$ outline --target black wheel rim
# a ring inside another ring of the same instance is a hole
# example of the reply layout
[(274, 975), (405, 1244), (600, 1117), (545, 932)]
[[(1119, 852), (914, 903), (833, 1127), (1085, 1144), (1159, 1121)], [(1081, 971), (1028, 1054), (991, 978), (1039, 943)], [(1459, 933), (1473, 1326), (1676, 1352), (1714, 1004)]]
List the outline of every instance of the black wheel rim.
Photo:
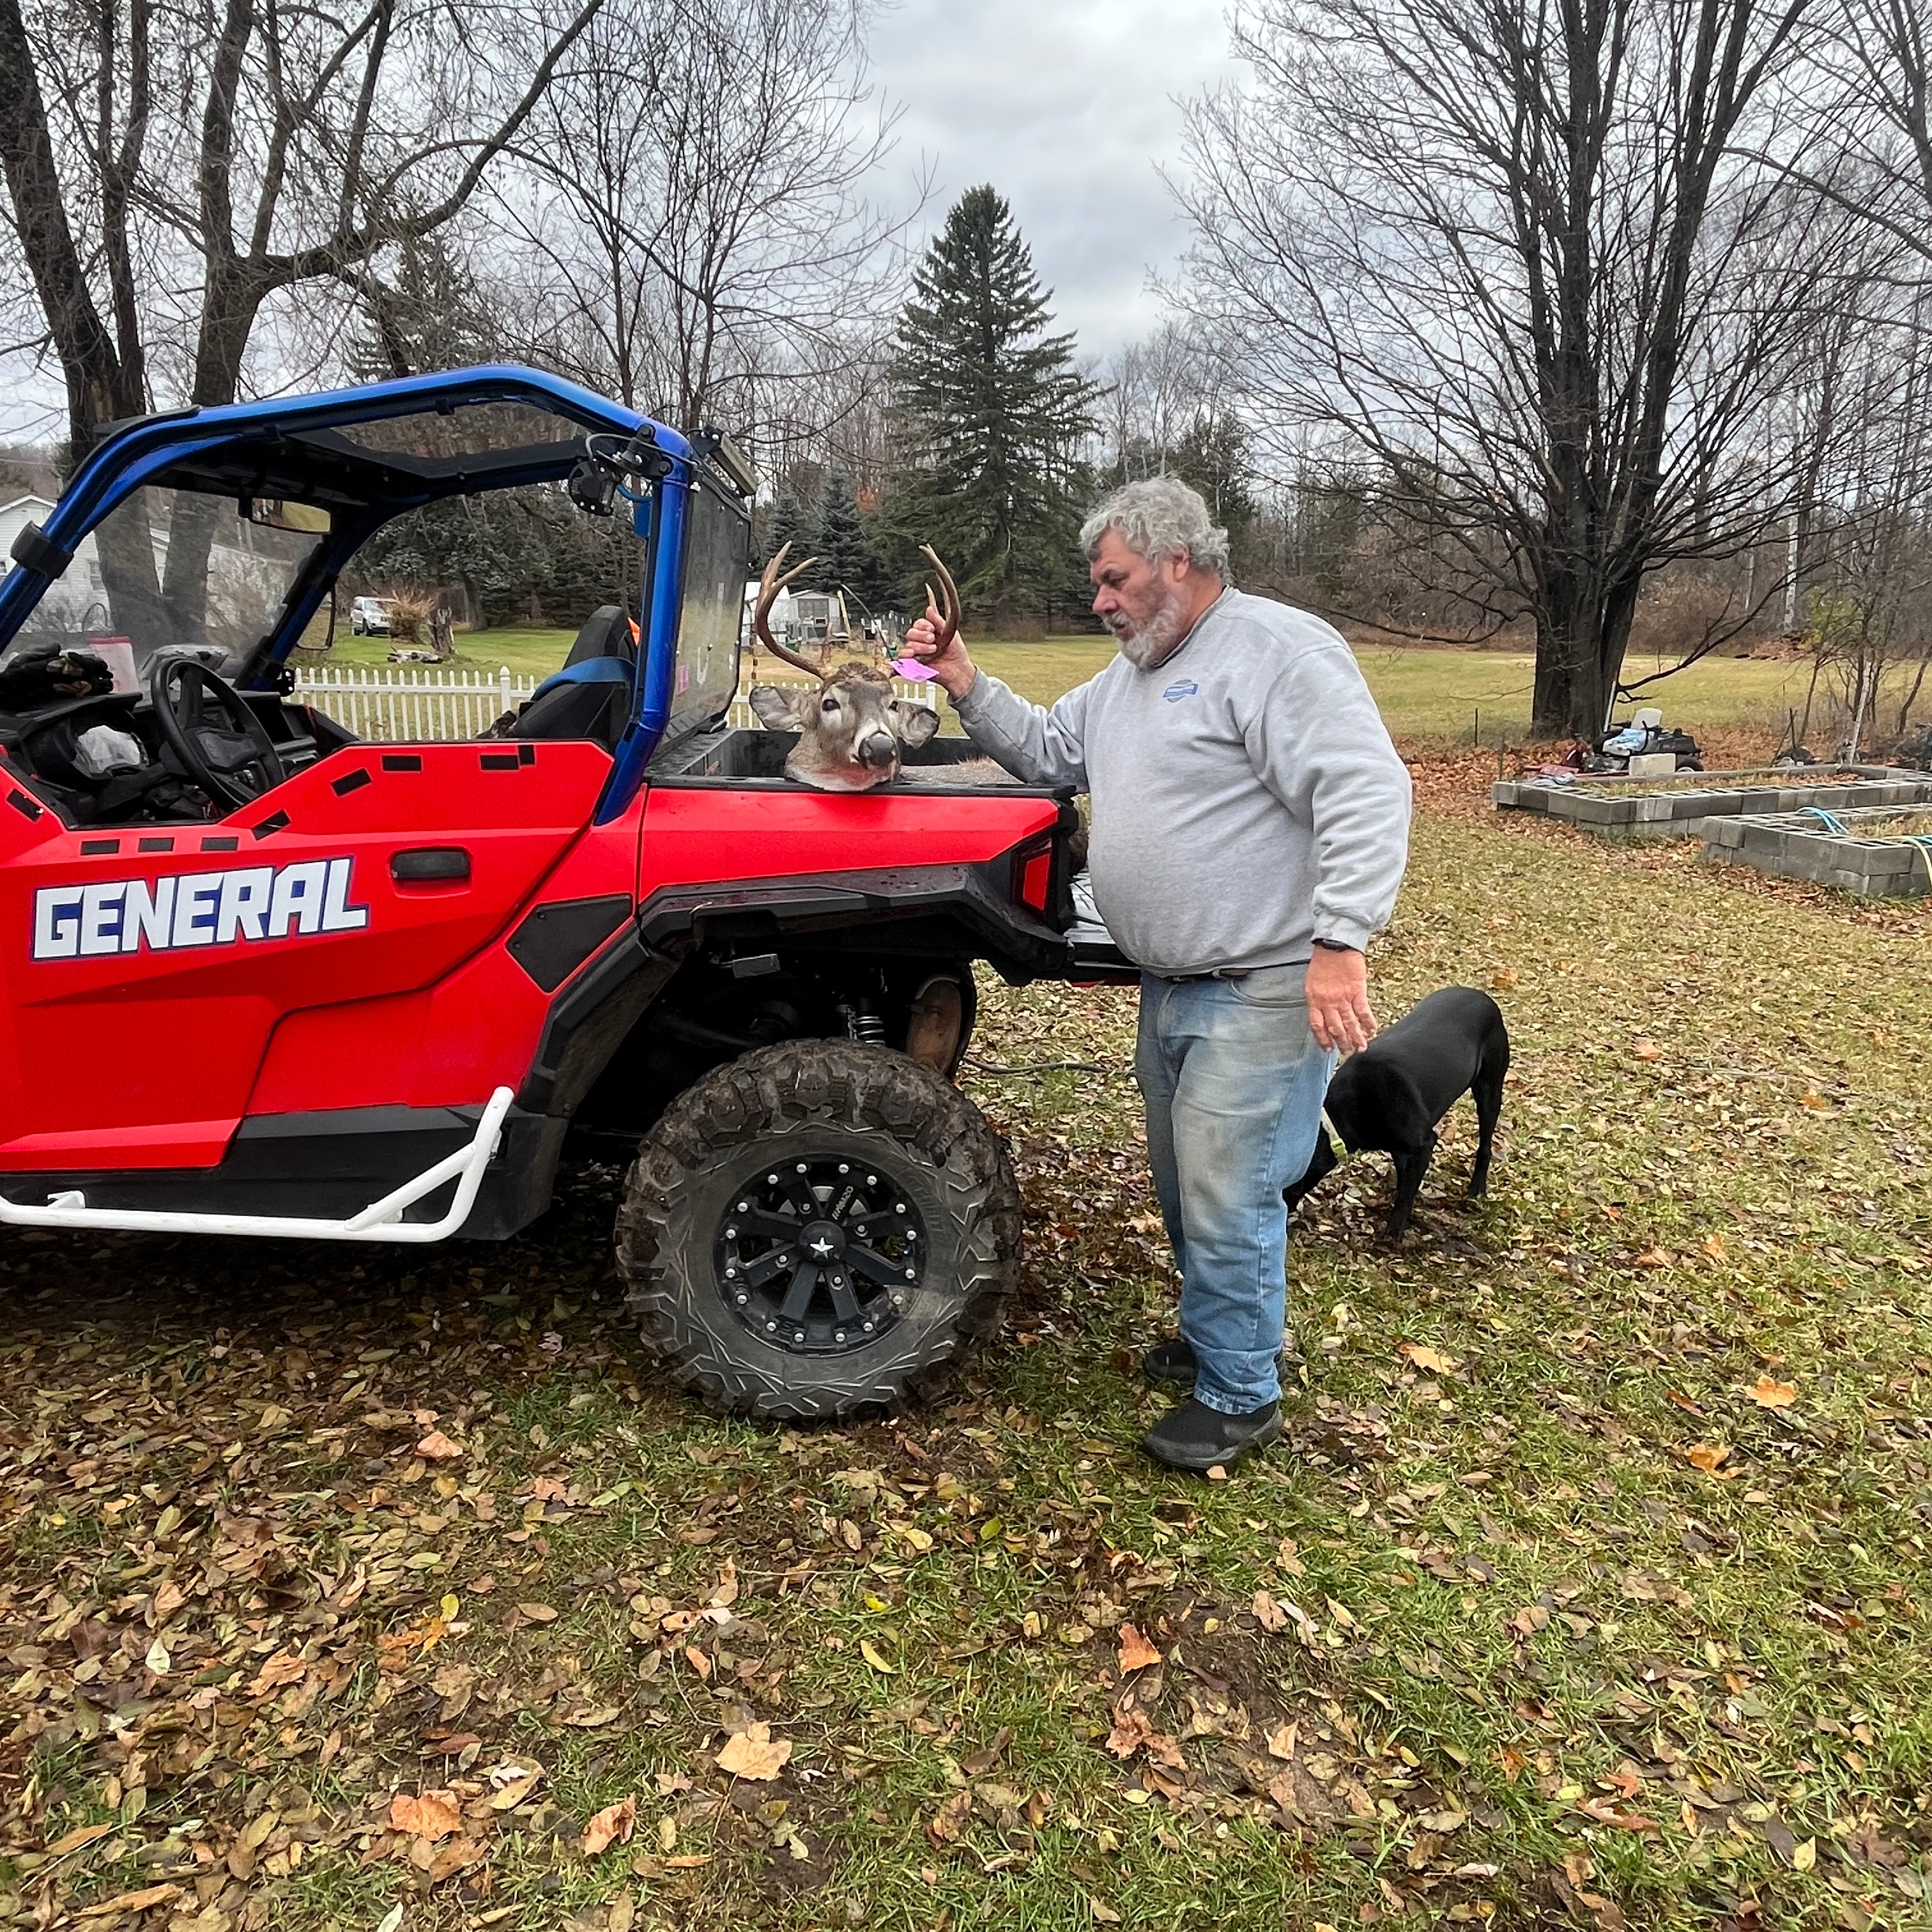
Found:
[(728, 1308), (760, 1340), (794, 1354), (836, 1354), (868, 1347), (896, 1324), (926, 1273), (926, 1228), (910, 1196), (885, 1166), (833, 1154), (767, 1163), (741, 1177), (724, 1207), (714, 1246), (716, 1282)]

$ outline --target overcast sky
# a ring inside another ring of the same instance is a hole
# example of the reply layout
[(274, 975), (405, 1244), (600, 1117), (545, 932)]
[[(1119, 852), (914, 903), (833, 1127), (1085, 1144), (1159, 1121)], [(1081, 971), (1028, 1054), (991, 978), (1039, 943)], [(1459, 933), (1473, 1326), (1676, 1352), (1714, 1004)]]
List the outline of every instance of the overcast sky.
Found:
[[(1186, 228), (1156, 169), (1180, 158), (1182, 99), (1237, 70), (1228, 58), (1221, 0), (889, 0), (877, 18), (872, 46), (878, 92), (904, 110), (883, 190), (904, 206), (922, 171), (934, 186), (924, 224), (928, 236), (965, 189), (989, 181), (1010, 202), (1061, 328), (1076, 331), (1082, 352), (1104, 355), (1153, 329), (1161, 314), (1149, 277), (1172, 268), (1186, 245)], [(46, 435), (61, 414), (61, 386), (51, 368), (35, 380), (19, 359), (0, 369), (0, 436)]]
[(1172, 266), (1186, 246), (1186, 230), (1156, 166), (1178, 160), (1181, 145), (1180, 98), (1235, 70), (1228, 57), (1223, 0), (900, 0), (878, 18), (872, 42), (877, 78), (885, 95), (904, 108), (894, 164), (904, 179), (928, 165), (935, 188), (928, 224), (934, 230), (964, 190), (988, 181), (1009, 200), (1062, 326), (1077, 330), (1081, 350), (1105, 353), (1153, 328), (1160, 314), (1148, 280)]

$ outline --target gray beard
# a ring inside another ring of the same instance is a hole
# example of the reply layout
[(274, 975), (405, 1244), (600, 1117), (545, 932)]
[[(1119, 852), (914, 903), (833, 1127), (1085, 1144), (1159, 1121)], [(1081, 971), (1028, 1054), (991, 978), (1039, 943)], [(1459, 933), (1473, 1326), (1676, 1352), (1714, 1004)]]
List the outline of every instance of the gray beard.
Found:
[(1172, 592), (1153, 617), (1129, 636), (1114, 632), (1119, 652), (1137, 668), (1149, 668), (1161, 662), (1182, 638), (1187, 606), (1178, 589)]

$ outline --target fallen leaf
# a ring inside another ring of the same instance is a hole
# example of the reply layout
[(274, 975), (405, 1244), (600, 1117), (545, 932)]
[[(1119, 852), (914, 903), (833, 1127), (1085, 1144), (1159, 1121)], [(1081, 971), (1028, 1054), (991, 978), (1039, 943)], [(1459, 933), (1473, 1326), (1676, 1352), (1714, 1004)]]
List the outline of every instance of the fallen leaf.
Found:
[(1120, 1626), (1117, 1657), (1119, 1670), (1124, 1674), (1160, 1662), (1162, 1653), (1141, 1634), (1135, 1624), (1128, 1622)]
[(751, 1780), (766, 1781), (776, 1778), (792, 1755), (794, 1747), (790, 1741), (772, 1738), (769, 1724), (758, 1722), (732, 1736), (714, 1759), (718, 1766), (732, 1775)]
[(1016, 1732), (1012, 1725), (1002, 1726), (987, 1745), (961, 1760), (962, 1768), (970, 1777), (981, 1777), (994, 1768), (1012, 1742)]
[(1684, 1452), (1687, 1460), (1694, 1466), (1708, 1473), (1715, 1473), (1731, 1454), (1728, 1446), (1708, 1443), (1698, 1443), (1690, 1446)]
[(580, 1846), (586, 1856), (596, 1856), (614, 1844), (627, 1844), (632, 1838), (634, 1828), (638, 1802), (634, 1793), (597, 1812), (586, 1822)]
[(1801, 1871), (1808, 1871), (1813, 1869), (1816, 1863), (1817, 1852), (1817, 1841), (1814, 1838), (1808, 1839), (1797, 1844), (1790, 1853), (1790, 1862), (1794, 1869)]
[(736, 1601), (741, 1591), (734, 1562), (728, 1558), (720, 1573), (718, 1582), (709, 1595), (708, 1602), (712, 1607), (727, 1607)]
[(417, 1795), (397, 1793), (392, 1796), (387, 1820), (390, 1828), (433, 1841), (458, 1829), (461, 1822), (460, 1802), (453, 1791), (437, 1790)]
[(1124, 1706), (1116, 1712), (1114, 1728), (1106, 1742), (1106, 1749), (1124, 1762), (1138, 1751), (1144, 1750), (1150, 1762), (1174, 1769), (1185, 1769), (1185, 1760), (1175, 1737), (1154, 1731), (1144, 1714), (1130, 1706)]
[(1252, 1612), (1262, 1630), (1270, 1634), (1277, 1633), (1286, 1627), (1288, 1619), (1286, 1613), (1268, 1591), (1256, 1591), (1252, 1600)]
[(1397, 1351), (1415, 1367), (1426, 1372), (1448, 1374), (1454, 1372), (1460, 1365), (1459, 1358), (1429, 1346), (1402, 1342)]
[(1634, 1257), (1634, 1266), (1648, 1270), (1660, 1270), (1672, 1265), (1673, 1258), (1670, 1252), (1658, 1246), (1653, 1246)]
[(184, 1888), (175, 1883), (161, 1883), (118, 1895), (82, 1908), (76, 1916), (83, 1919), (140, 1912), (184, 1896)]
[(432, 1430), (416, 1444), (415, 1454), (431, 1461), (446, 1461), (460, 1459), (465, 1453), (464, 1448), (439, 1430)]
[(49, 1858), (61, 1857), (112, 1832), (118, 1828), (118, 1820), (80, 1828), (68, 1833), (45, 1848), (45, 1856)]
[(972, 1797), (970, 1791), (962, 1790), (943, 1803), (926, 1822), (926, 1830), (935, 1844), (956, 1843), (970, 1814)]
[(897, 1674), (896, 1668), (888, 1662), (870, 1640), (862, 1640), (860, 1647), (863, 1660), (874, 1669), (884, 1674), (890, 1675)]
[(1779, 1382), (1766, 1372), (1744, 1391), (1758, 1405), (1771, 1409), (1790, 1406), (1796, 1401), (1797, 1390), (1796, 1384)]
[(1293, 1723), (1280, 1726), (1268, 1737), (1267, 1748), (1270, 1756), (1282, 1760), (1292, 1760), (1298, 1743), (1298, 1726)]
[(519, 1602), (515, 1607), (519, 1615), (526, 1621), (538, 1624), (546, 1624), (556, 1620), (559, 1613), (555, 1609), (546, 1604), (536, 1602)]
[(1498, 992), (1514, 990), (1519, 982), (1519, 974), (1514, 968), (1500, 968), (1492, 971), (1490, 982), (1491, 989)]
[(1654, 1062), (1662, 1058), (1662, 1051), (1652, 1040), (1646, 1037), (1636, 1040), (1633, 1049), (1634, 1057), (1640, 1061)]
[(1583, 1799), (1578, 1804), (1578, 1810), (1594, 1820), (1620, 1829), (1639, 1832), (1659, 1828), (1653, 1819), (1620, 1810), (1608, 1799), (1593, 1797)]
[(513, 1764), (498, 1766), (489, 1773), (489, 1782), (496, 1789), (489, 1802), (491, 1809), (500, 1811), (513, 1809), (533, 1791), (544, 1776), (540, 1768), (523, 1768)]
[(442, 1848), (430, 1862), (428, 1874), (432, 1883), (439, 1882), (474, 1864), (486, 1856), (486, 1848), (481, 1842), (461, 1836)]
[(300, 1680), (307, 1674), (309, 1666), (299, 1656), (280, 1650), (267, 1659), (248, 1686), (247, 1694), (251, 1700), (261, 1701), (278, 1689)]
[(1121, 1923), (1121, 1915), (1096, 1898), (1087, 1896), (1086, 1902), (1094, 1920), (1098, 1923), (1112, 1924)]

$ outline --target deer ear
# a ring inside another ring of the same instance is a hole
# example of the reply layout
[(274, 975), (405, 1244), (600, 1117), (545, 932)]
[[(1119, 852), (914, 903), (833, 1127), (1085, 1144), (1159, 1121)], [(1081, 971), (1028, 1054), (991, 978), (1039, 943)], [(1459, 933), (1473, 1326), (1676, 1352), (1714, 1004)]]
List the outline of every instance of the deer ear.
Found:
[(801, 728), (796, 706), (799, 693), (769, 685), (752, 686), (747, 698), (753, 712), (766, 728), (776, 731)]
[(896, 734), (904, 745), (912, 748), (923, 746), (937, 733), (940, 722), (940, 714), (932, 707), (908, 700), (893, 699), (890, 707), (895, 722)]

